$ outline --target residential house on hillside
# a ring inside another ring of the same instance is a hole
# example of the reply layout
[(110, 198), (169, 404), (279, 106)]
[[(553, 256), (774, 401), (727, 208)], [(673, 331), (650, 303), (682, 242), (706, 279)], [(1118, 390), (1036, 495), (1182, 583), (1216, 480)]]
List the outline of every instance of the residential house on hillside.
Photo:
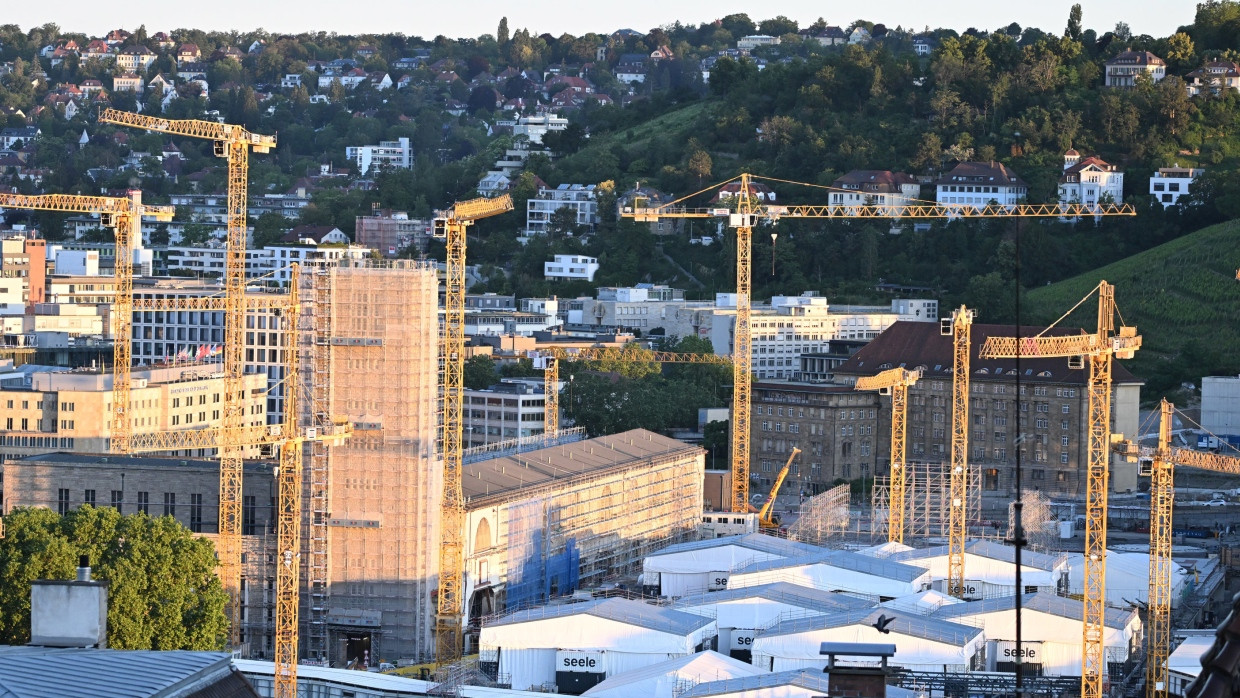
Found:
[(934, 48), (934, 43), (932, 39), (928, 37), (917, 37), (913, 39), (912, 45), (915, 54), (919, 56), (929, 56), (932, 52)]
[(29, 126), (18, 128), (8, 128), (0, 129), (0, 149), (7, 150), (12, 150), (29, 145), (40, 138), (42, 134), (38, 127)]
[(1180, 197), (1187, 195), (1192, 182), (1204, 173), (1204, 169), (1177, 166), (1159, 169), (1150, 179), (1150, 195), (1165, 208), (1179, 203)]
[(162, 31), (154, 34), (151, 38), (151, 42), (162, 50), (166, 50), (175, 46), (175, 43), (167, 33)]
[(118, 46), (130, 38), (131, 34), (123, 29), (116, 29), (107, 34), (104, 40), (109, 46)]
[(1091, 206), (1107, 201), (1114, 202), (1123, 202), (1123, 173), (1118, 171), (1116, 167), (1094, 156), (1087, 157), (1082, 159), (1078, 151), (1070, 149), (1065, 153), (1063, 173), (1059, 179), (1058, 194), (1060, 203), (1079, 203)]
[(817, 41), (820, 45), (827, 46), (841, 45), (848, 42), (848, 36), (839, 26), (827, 26), (820, 30), (805, 29), (801, 32), (803, 36)]
[(97, 39), (89, 42), (86, 49), (81, 55), (82, 58), (95, 60), (112, 59), (114, 56), (110, 47), (106, 42)]
[(311, 243), (316, 245), (327, 244), (347, 244), (351, 241), (347, 234), (336, 227), (330, 226), (301, 225), (294, 228), (279, 239), (284, 243)]
[[(774, 203), (776, 199), (776, 194), (769, 186), (760, 182), (750, 182), (748, 188), (748, 195), (764, 203)], [(711, 199), (711, 203), (719, 203), (738, 196), (741, 191), (741, 182), (731, 182), (720, 187), (715, 196)]]
[(140, 94), (143, 90), (143, 79), (135, 73), (129, 72), (128, 73), (120, 74), (113, 77), (113, 88), (113, 92), (130, 91)]
[(598, 222), (598, 206), (596, 196), (596, 185), (561, 184), (554, 189), (540, 188), (537, 196), (529, 199), (527, 203), (527, 224), (525, 232), (526, 236), (547, 233), (554, 213), (563, 208), (573, 209), (574, 214), (573, 221), (575, 225), (593, 228)]
[(104, 88), (101, 82), (95, 79), (88, 79), (82, 81), (79, 88), (84, 96), (88, 97), (92, 97), (103, 92)]
[(201, 60), (202, 52), (196, 44), (190, 43), (184, 43), (179, 49), (176, 55), (178, 66), (188, 63), (195, 63)]
[(1117, 87), (1130, 88), (1135, 86), (1137, 77), (1144, 74), (1153, 82), (1157, 82), (1165, 77), (1166, 69), (1166, 64), (1164, 60), (1148, 51), (1136, 51), (1128, 50), (1105, 62), (1105, 86), (1110, 87)]
[(1189, 95), (1194, 96), (1204, 93), (1209, 93), (1216, 96), (1220, 95), (1226, 90), (1240, 90), (1240, 65), (1235, 62), (1219, 60), (1209, 62), (1204, 66), (1188, 73), (1185, 77), (1186, 86)]
[(848, 38), (848, 43), (853, 45), (868, 44), (871, 40), (871, 35), (869, 31), (862, 27), (858, 26), (852, 30)]
[(751, 51), (756, 48), (762, 46), (780, 45), (781, 41), (779, 37), (758, 34), (754, 35), (745, 36), (737, 41), (737, 48), (746, 51)]
[(177, 71), (177, 77), (183, 81), (187, 81), (200, 79), (206, 84), (207, 64), (198, 62), (179, 63)]
[(835, 190), (830, 193), (829, 198), (830, 204), (846, 206), (869, 205), (883, 207), (892, 207), (909, 205), (920, 197), (920, 184), (910, 174), (876, 170), (854, 170), (835, 180), (831, 185)]
[(141, 45), (137, 45), (122, 49), (116, 56), (117, 65), (122, 69), (128, 72), (144, 72), (155, 59), (155, 54), (146, 47)]
[(644, 54), (623, 54), (619, 59), (613, 71), (614, 75), (618, 81), (628, 84), (645, 82), (648, 69), (647, 65), (648, 59)]
[(993, 201), (1002, 206), (1011, 207), (1027, 198), (1028, 186), (1018, 175), (998, 161), (983, 162), (962, 162), (945, 175), (934, 182), (937, 203), (983, 207)]

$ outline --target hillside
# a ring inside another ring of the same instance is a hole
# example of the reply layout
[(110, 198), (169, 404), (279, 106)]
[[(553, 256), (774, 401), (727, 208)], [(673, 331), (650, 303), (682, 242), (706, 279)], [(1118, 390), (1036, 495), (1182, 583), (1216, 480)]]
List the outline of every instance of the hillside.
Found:
[[(1136, 324), (1144, 339), (1143, 348), (1128, 367), (1149, 382), (1143, 396), (1149, 401), (1177, 388), (1181, 381), (1198, 383), (1202, 375), (1236, 374), (1240, 368), (1240, 282), (1235, 279), (1240, 262), (1240, 221), (1231, 221), (1206, 228), (1084, 274), (1029, 292), (1026, 310), (1030, 321), (1053, 322), (1102, 279), (1117, 285), (1116, 300), (1125, 321)], [(1068, 320), (1074, 324), (1093, 327), (1095, 306), (1087, 303)]]

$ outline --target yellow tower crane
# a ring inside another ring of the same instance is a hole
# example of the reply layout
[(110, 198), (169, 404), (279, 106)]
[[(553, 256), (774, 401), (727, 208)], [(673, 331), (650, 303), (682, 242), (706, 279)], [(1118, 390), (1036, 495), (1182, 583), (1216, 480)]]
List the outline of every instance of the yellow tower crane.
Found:
[(778, 528), (778, 524), (775, 520), (772, 513), (777, 496), (789, 472), (794, 460), (802, 451), (794, 445), (786, 462), (777, 475), (767, 500), (758, 513), (759, 525), (761, 529), (773, 529)]
[(903, 543), (907, 507), (905, 490), (907, 479), (907, 402), (908, 390), (923, 376), (920, 369), (893, 368), (875, 375), (858, 378), (855, 390), (877, 390), (882, 395), (890, 395), (892, 399), (890, 449), (890, 492), (888, 512), (888, 542)]
[[(264, 154), (276, 146), (276, 137), (253, 133), (240, 126), (200, 120), (172, 120), (131, 113), (108, 108), (100, 111), (99, 122), (213, 141), (215, 154), (228, 162), (227, 232), (224, 280), (226, 305), (223, 361), (225, 377), (225, 397), (222, 421), (227, 435), (229, 428), (238, 429), (244, 425), (243, 407), (245, 274), (247, 215), (248, 167), (250, 150)], [(242, 443), (233, 443), (225, 439), (220, 448), (220, 488), (218, 549), (221, 581), (230, 598), (230, 647), (239, 645), (240, 613), (242, 466)]]
[[(755, 179), (820, 189), (833, 188), (742, 173), (731, 179), (657, 207), (643, 206), (644, 200), (636, 200), (633, 206), (622, 209), (621, 216), (640, 222), (655, 222), (667, 218), (718, 218), (736, 229), (736, 318), (732, 347), (734, 387), (731, 432), (731, 468), (732, 511), (742, 512), (748, 509), (751, 378), (752, 345), (751, 338), (751, 267), (753, 227), (764, 221), (772, 224), (783, 218), (800, 219), (838, 219), (842, 220), (907, 218), (912, 219), (1001, 218), (1039, 217), (1044, 218), (1074, 218), (1089, 216), (1135, 215), (1135, 208), (1125, 204), (1080, 204), (1070, 203), (1001, 205), (996, 203), (982, 206), (934, 203), (835, 205), (777, 205), (760, 200), (752, 183)], [(684, 207), (686, 200), (735, 181), (740, 183), (733, 197), (715, 207)]]
[(436, 661), (441, 666), (458, 662), (462, 654), (464, 566), (464, 530), (465, 514), (462, 484), (462, 401), (464, 385), (464, 304), (465, 290), (466, 230), (474, 221), (513, 210), (511, 197), (506, 194), (492, 199), (482, 198), (457, 203), (450, 209), (436, 216), (433, 223), (433, 234), (446, 240), (446, 268), (444, 318), (442, 337), (443, 385), (442, 449), (443, 459), (443, 497), (441, 512), (441, 543), (435, 631), (436, 641)]
[(1105, 600), (1105, 569), (1109, 475), (1109, 457), (1112, 438), (1111, 427), (1111, 396), (1113, 359), (1130, 359), (1141, 346), (1141, 338), (1134, 327), (1120, 326), (1116, 335), (1114, 286), (1102, 280), (1095, 289), (1098, 293), (1097, 329), (1091, 334), (1046, 336), (1046, 330), (1033, 337), (988, 337), (980, 351), (981, 358), (1011, 359), (1021, 357), (1069, 357), (1069, 367), (1084, 368), (1088, 362), (1087, 397), (1088, 417), (1087, 470), (1082, 677), (1081, 698), (1101, 698), (1103, 694), (1102, 678), (1106, 668), (1103, 643)]
[(953, 354), (952, 412), (952, 428), (949, 483), (950, 492), (949, 511), (949, 565), (948, 586), (949, 594), (959, 598), (964, 594), (964, 555), (967, 530), (969, 482), (968, 458), (969, 438), (969, 402), (971, 379), (971, 329), (976, 313), (962, 305), (950, 318), (941, 319), (941, 335), (952, 336)]
[(631, 344), (623, 347), (547, 348), (531, 352), (535, 367), (543, 369), (545, 378), (545, 406), (544, 433), (552, 435), (558, 434), (560, 404), (558, 387), (559, 383), (559, 361), (564, 360), (589, 361), (631, 361), (647, 363), (681, 363), (723, 365), (732, 366), (732, 358), (711, 354), (681, 353), (649, 350)]
[(114, 340), (111, 430), (110, 448), (113, 453), (128, 453), (133, 435), (129, 409), (132, 339), (133, 275), (132, 271), (134, 238), (141, 234), (140, 219), (145, 218), (171, 222), (174, 211), (172, 207), (144, 205), (141, 191), (130, 189), (128, 197), (106, 197), (63, 194), (31, 195), (0, 193), (0, 208), (38, 210), (99, 215), (102, 227), (113, 229), (115, 234), (115, 298), (112, 312)]
[(1174, 472), (1177, 465), (1240, 476), (1240, 457), (1205, 452), (1171, 446), (1173, 405), (1163, 398), (1160, 406), (1159, 441), (1155, 448), (1141, 448), (1131, 440), (1116, 444), (1115, 449), (1131, 462), (1139, 460), (1138, 475), (1151, 477), (1150, 496), (1150, 546), (1148, 608), (1146, 627), (1147, 660), (1146, 669), (1147, 698), (1166, 698), (1169, 694), (1167, 661), (1171, 643), (1172, 543), (1174, 495)]

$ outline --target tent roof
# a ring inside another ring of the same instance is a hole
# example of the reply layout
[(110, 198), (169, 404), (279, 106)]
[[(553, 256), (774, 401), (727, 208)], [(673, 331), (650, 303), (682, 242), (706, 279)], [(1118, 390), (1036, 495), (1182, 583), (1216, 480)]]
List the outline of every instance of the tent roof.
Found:
[(798, 670), (761, 674), (747, 677), (702, 683), (682, 694), (680, 698), (693, 698), (733, 693), (785, 686), (794, 686), (813, 691), (819, 691), (825, 695), (828, 690), (828, 676), (820, 671), (804, 669)]
[(695, 594), (683, 597), (676, 602), (675, 607), (679, 608), (708, 605), (748, 599), (763, 599), (827, 613), (873, 607), (873, 602), (846, 594), (801, 586), (785, 582), (774, 583)]
[(832, 550), (798, 557), (763, 561), (758, 561), (737, 569), (735, 573), (740, 574), (818, 564), (881, 577), (911, 582), (926, 574), (926, 569), (886, 559), (875, 558), (852, 552), (840, 550)]
[(906, 595), (880, 603), (880, 606), (897, 610), (924, 615), (932, 613), (946, 605), (961, 604), (965, 602), (942, 592), (931, 589)]
[[(1083, 602), (1073, 599), (1043, 592), (1022, 595), (1022, 606), (1024, 610), (1035, 611), (1083, 622)], [(937, 617), (947, 619), (999, 611), (1015, 610), (1015, 596), (1005, 596), (961, 603), (942, 607), (933, 613)], [(1104, 625), (1119, 630), (1126, 628), (1138, 613), (1133, 609), (1126, 610), (1110, 607), (1106, 607)]]
[[(1015, 558), (1014, 547), (986, 540), (974, 540), (968, 542), (965, 547), (966, 553), (1014, 564)], [(1050, 555), (1025, 549), (1021, 554), (1021, 566), (1048, 571), (1052, 571), (1067, 558), (1062, 555)], [(944, 545), (906, 551), (892, 555), (890, 559), (898, 561), (909, 561), (949, 555), (949, 546)]]
[(712, 619), (668, 608), (655, 606), (641, 601), (618, 598), (611, 598), (578, 603), (572, 603), (546, 606), (518, 611), (488, 623), (492, 627), (581, 615), (588, 615), (670, 634), (685, 636), (713, 622)]
[(760, 533), (747, 534), (693, 541), (672, 545), (650, 554), (646, 557), (652, 557), (731, 546), (736, 546), (756, 551), (785, 557), (802, 556), (823, 551), (821, 548)]
[(857, 625), (873, 625), (881, 615), (894, 619), (887, 627), (889, 632), (962, 647), (975, 637), (982, 633), (980, 629), (930, 617), (884, 608), (880, 609), (863, 609), (832, 614), (781, 621), (768, 629), (757, 633), (761, 637), (787, 635)]
[(713, 677), (717, 679), (731, 679), (762, 674), (761, 670), (749, 664), (711, 650), (668, 660), (612, 676), (588, 690), (582, 695), (599, 696), (614, 694), (618, 696), (629, 696), (633, 685), (669, 674), (676, 674), (686, 678)]

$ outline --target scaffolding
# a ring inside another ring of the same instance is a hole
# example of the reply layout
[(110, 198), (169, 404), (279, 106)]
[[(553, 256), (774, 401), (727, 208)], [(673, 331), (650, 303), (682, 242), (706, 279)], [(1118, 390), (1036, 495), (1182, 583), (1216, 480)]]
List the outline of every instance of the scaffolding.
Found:
[[(1029, 548), (1036, 551), (1045, 552), (1052, 550), (1058, 538), (1058, 532), (1055, 527), (1056, 521), (1051, 515), (1050, 502), (1041, 491), (1024, 491), (1022, 495), (1022, 526), (1025, 539)], [(1014, 536), (1015, 520), (1015, 502), (1010, 502), (1008, 506), (1007, 538), (1011, 540)]]
[(851, 486), (845, 483), (832, 488), (801, 503), (797, 520), (788, 527), (788, 535), (790, 539), (821, 546), (826, 545), (833, 539), (838, 538), (845, 530), (849, 521), (849, 506), (851, 498)]
[(306, 296), (314, 301), (307, 313), (314, 338), (310, 352), (312, 407), (319, 424), (332, 415), (344, 415), (353, 426), (353, 438), (330, 449), (315, 443), (304, 485), (310, 504), (306, 513), (307, 543), (306, 604), (309, 608), (306, 656), (335, 665), (343, 661), (332, 618), (338, 611), (378, 613), (382, 625), (364, 629), (391, 659), (425, 660), (433, 656), (432, 592), (436, 586), (439, 508), (442, 474), (435, 460), (438, 416), (437, 281), (433, 266), (407, 261), (360, 260), (306, 270)]
[[(943, 537), (948, 535), (949, 515), (950, 465), (943, 462), (911, 462), (906, 469), (907, 535), (914, 538)], [(880, 533), (885, 536), (888, 517), (890, 485), (888, 476), (877, 476), (871, 494), (871, 515), (876, 535)], [(970, 468), (966, 471), (969, 477), (966, 522), (977, 522), (981, 521), (981, 486), (982, 468)]]

